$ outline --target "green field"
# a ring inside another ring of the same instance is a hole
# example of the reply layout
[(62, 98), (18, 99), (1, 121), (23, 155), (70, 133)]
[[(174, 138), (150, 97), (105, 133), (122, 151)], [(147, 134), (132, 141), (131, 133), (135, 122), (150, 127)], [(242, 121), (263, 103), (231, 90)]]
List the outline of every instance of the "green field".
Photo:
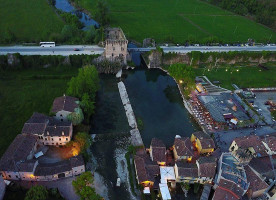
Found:
[[(21, 133), (25, 121), (29, 119), (34, 111), (48, 114), (53, 101), (55, 97), (63, 95), (66, 90), (68, 81), (71, 76), (76, 76), (78, 68), (73, 68), (67, 67), (66, 70), (63, 68), (55, 68), (41, 69), (18, 71), (8, 71), (5, 73), (1, 72), (0, 79), (0, 136), (0, 154), (1, 156), (17, 134)], [(35, 77), (43, 75), (43, 78)]]
[(49, 39), (49, 37), (53, 32), (60, 33), (61, 30), (64, 24), (60, 17), (55, 13), (53, 8), (50, 7), (46, 0), (0, 0), (0, 40), (2, 40), (12, 33), (15, 37), (16, 41), (35, 42)]
[[(223, 41), (228, 42), (247, 41), (248, 38), (252, 38), (258, 41), (266, 41), (270, 38), (274, 41), (276, 41), (276, 33), (273, 31), (244, 17), (238, 16), (228, 11), (223, 10), (208, 3), (197, 0), (134, 0), (130, 1), (124, 0), (106, 0), (109, 4), (111, 15), (111, 26), (120, 26), (123, 30), (129, 39), (133, 39), (140, 42), (145, 38), (149, 37), (153, 38), (158, 42), (164, 42), (168, 41), (168, 38), (172, 37), (173, 41), (179, 43), (183, 43), (188, 39), (192, 39), (200, 42), (204, 42), (206, 38), (214, 36)], [(83, 7), (90, 11), (92, 15), (95, 13), (96, 0), (75, 0)]]
[(208, 69), (199, 68), (195, 69), (195, 72), (197, 76), (201, 76), (203, 75), (207, 76), (210, 81), (220, 81), (220, 86), (228, 89), (233, 90), (234, 89), (232, 85), (232, 84), (236, 84), (237, 86), (241, 88), (256, 87), (276, 87), (276, 67), (275, 65), (273, 66), (268, 66), (268, 70), (264, 70), (259, 67), (222, 67), (218, 68)]

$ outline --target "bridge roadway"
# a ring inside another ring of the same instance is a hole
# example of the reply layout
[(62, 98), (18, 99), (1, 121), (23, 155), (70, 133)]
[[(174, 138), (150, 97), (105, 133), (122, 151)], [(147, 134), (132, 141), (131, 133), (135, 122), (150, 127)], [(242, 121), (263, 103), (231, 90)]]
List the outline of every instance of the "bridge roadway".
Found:
[[(101, 54), (104, 52), (104, 48), (94, 45), (64, 45), (60, 46), (52, 47), (28, 46), (0, 46), (0, 55), (4, 55), (8, 53), (19, 53), (22, 55), (64, 55), (62, 56), (85, 54), (89, 55), (96, 54)], [(190, 46), (187, 47), (183, 46), (171, 46), (167, 47), (165, 46), (161, 46), (165, 53), (171, 52), (182, 53), (187, 53), (192, 51), (211, 52), (218, 52), (241, 51), (276, 51), (276, 46), (247, 46), (249, 47), (229, 46)], [(143, 52), (150, 51), (156, 48), (128, 48), (129, 52), (136, 51)], [(73, 49), (79, 49), (77, 51)]]

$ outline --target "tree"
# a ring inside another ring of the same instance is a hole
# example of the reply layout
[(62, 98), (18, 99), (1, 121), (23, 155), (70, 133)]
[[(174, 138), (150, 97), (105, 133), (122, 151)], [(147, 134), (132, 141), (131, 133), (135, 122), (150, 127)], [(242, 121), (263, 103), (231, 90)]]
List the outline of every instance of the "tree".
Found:
[(84, 117), (82, 110), (83, 109), (77, 108), (76, 109), (76, 110), (68, 115), (68, 117), (67, 117), (69, 121), (71, 121), (73, 125), (77, 125), (81, 123), (83, 121)]
[(82, 97), (82, 100), (80, 104), (86, 114), (90, 116), (90, 115), (94, 114), (95, 104), (94, 106), (95, 102), (93, 101), (91, 101), (89, 96), (86, 92)]
[(84, 67), (79, 69), (78, 75), (75, 77), (74, 77), (69, 81), (68, 86), (69, 86), (67, 90), (68, 95), (71, 95), (76, 97), (81, 98), (83, 97), (85, 93), (89, 95), (90, 100), (94, 101), (95, 97), (100, 85), (99, 84), (99, 78), (98, 73), (95, 67), (96, 66), (86, 66)]
[(74, 188), (76, 193), (80, 196), (81, 200), (100, 200), (101, 198), (97, 193), (96, 195), (95, 189), (91, 187), (94, 181), (92, 174), (90, 171), (89, 171), (80, 175), (77, 179), (72, 182), (72, 184)]
[(88, 43), (94, 43), (95, 38), (96, 34), (96, 30), (94, 26), (89, 26), (88, 30), (85, 32), (85, 41)]
[(46, 200), (48, 196), (48, 192), (46, 188), (45, 187), (40, 185), (36, 185), (36, 186), (31, 187), (26, 194), (26, 195), (24, 200)]
[(104, 26), (108, 25), (108, 24), (110, 20), (109, 13), (109, 9), (106, 1), (102, 0), (98, 0), (97, 3), (96, 7), (96, 11), (95, 18), (98, 23), (102, 26)]
[(77, 133), (77, 134), (74, 139), (75, 142), (78, 143), (81, 152), (85, 151), (86, 149), (90, 147), (91, 143), (92, 143), (91, 138), (89, 134), (85, 132), (81, 132)]

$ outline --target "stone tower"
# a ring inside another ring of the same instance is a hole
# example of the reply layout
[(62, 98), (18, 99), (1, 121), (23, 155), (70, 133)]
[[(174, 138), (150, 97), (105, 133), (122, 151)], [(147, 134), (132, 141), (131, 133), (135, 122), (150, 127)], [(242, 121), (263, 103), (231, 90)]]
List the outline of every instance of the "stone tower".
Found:
[(121, 28), (109, 28), (105, 29), (105, 38), (106, 36), (105, 43), (105, 48), (104, 55), (108, 60), (115, 61), (119, 61), (124, 64), (128, 64), (127, 63), (128, 50), (127, 52), (128, 41), (125, 36)]

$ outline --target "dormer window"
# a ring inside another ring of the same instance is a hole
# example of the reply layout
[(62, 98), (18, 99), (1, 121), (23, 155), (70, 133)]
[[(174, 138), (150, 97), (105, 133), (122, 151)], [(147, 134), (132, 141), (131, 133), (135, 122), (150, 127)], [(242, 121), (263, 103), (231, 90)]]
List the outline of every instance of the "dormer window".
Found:
[(47, 130), (47, 135), (49, 135), (49, 132)]
[(64, 135), (64, 131), (62, 131), (62, 135)]

